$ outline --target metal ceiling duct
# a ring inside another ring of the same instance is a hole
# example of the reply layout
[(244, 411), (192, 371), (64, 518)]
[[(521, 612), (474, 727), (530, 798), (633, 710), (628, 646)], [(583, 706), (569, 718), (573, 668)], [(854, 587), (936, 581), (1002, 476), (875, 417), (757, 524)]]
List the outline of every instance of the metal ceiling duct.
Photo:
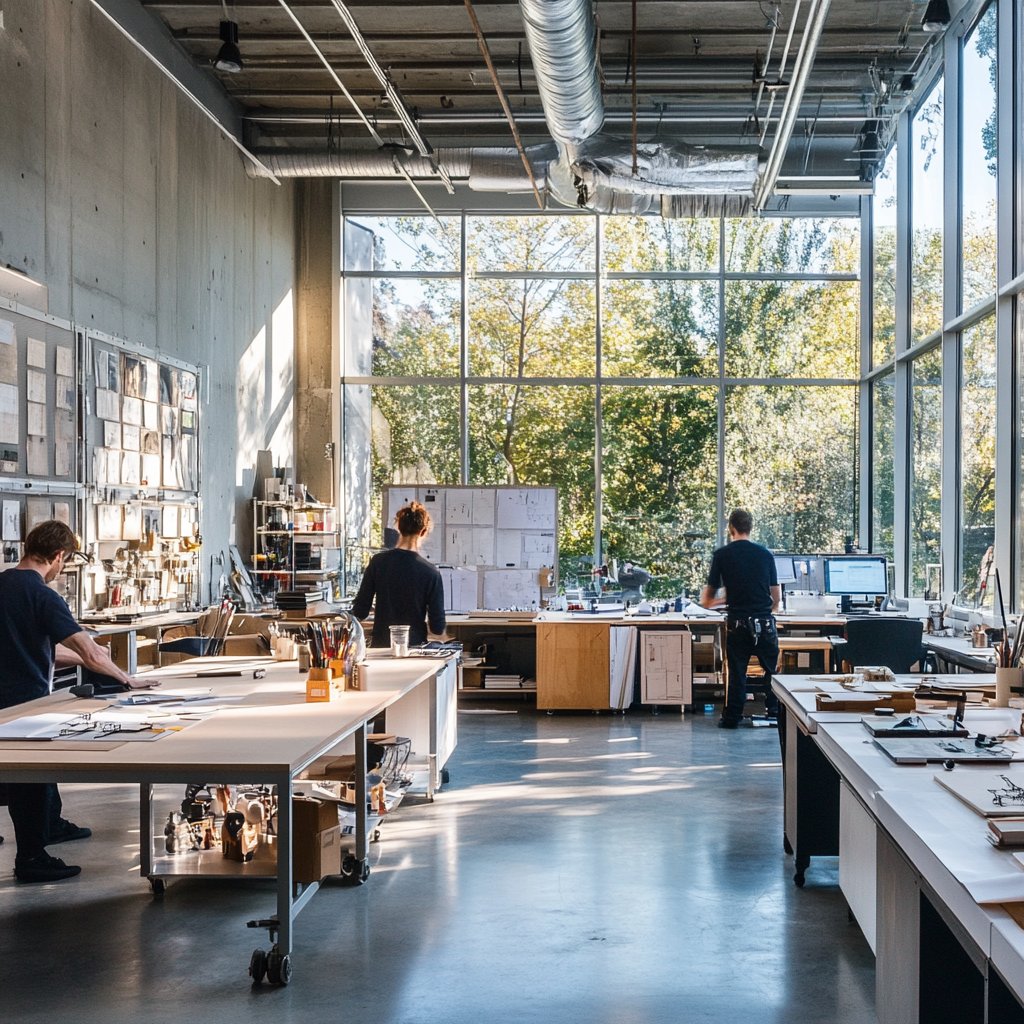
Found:
[(574, 147), (599, 131), (605, 119), (596, 56), (596, 28), (590, 0), (520, 0), (526, 37), (549, 132), (556, 141), (567, 147)]

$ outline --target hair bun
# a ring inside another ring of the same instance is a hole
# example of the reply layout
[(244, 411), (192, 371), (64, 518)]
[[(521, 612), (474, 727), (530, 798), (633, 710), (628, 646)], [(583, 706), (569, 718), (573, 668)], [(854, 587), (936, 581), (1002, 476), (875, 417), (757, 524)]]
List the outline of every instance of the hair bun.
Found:
[(415, 501), (400, 509), (396, 515), (396, 524), (399, 531), (403, 536), (415, 536), (431, 528), (432, 522), (431, 518), (425, 507), (419, 503)]

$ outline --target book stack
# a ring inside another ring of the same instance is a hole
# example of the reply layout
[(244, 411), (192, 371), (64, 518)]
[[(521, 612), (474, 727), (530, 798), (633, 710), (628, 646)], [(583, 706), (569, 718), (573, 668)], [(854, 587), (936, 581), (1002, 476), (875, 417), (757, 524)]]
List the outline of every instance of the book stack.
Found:
[(278, 592), (275, 599), (276, 606), (282, 610), (300, 611), (305, 612), (307, 608), (323, 600), (322, 590), (318, 589), (287, 591), (283, 590)]
[(989, 830), (987, 837), (992, 844), (998, 847), (1013, 847), (1024, 846), (1024, 818), (1005, 818), (1001, 819), (989, 819), (987, 823)]
[(484, 679), (484, 689), (517, 690), (522, 688), (522, 679), (520, 675), (510, 674), (488, 673)]

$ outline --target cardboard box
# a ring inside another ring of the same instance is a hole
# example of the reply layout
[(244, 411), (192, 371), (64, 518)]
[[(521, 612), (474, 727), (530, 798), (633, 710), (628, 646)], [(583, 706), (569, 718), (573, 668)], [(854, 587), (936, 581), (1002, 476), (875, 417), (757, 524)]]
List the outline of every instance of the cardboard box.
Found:
[[(311, 837), (306, 837), (301, 841), (297, 832), (293, 846), (293, 882), (305, 884), (317, 882), (329, 875), (341, 874), (342, 849), (341, 828), (336, 824), (332, 827), (324, 829)], [(336, 820), (337, 816), (335, 805), (330, 805)]]
[(301, 836), (306, 840), (310, 839), (318, 833), (333, 826), (338, 824), (337, 806), (332, 802), (317, 800), (309, 798), (294, 798), (293, 802), (292, 823), (293, 835), (297, 838)]
[(306, 695), (306, 702), (328, 702), (333, 698), (333, 693), (331, 669), (310, 668), (307, 680)]

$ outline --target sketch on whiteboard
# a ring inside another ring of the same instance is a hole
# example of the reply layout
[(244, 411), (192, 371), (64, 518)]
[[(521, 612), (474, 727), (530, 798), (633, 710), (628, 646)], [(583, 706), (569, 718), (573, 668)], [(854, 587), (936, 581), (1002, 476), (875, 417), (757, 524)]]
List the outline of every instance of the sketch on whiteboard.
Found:
[(478, 574), (474, 569), (441, 567), (440, 571), (445, 595), (445, 611), (450, 612), (469, 612), (475, 610), (478, 604)]
[(510, 489), (500, 489), (497, 493), (497, 525), (499, 529), (555, 529), (555, 491), (551, 489)]
[(461, 527), (447, 527), (446, 532), (445, 561), (455, 566), (481, 566), (494, 564), (494, 530), (489, 528)]
[(484, 608), (493, 610), (512, 609), (528, 610), (540, 608), (540, 588), (536, 573), (530, 570), (513, 570), (499, 569), (485, 572), (483, 588), (484, 593), (483, 600)]
[(522, 537), (522, 557), (527, 567), (531, 569), (539, 569), (543, 567), (550, 567), (554, 566), (555, 548), (555, 537), (553, 532), (549, 533), (534, 534), (524, 533)]

